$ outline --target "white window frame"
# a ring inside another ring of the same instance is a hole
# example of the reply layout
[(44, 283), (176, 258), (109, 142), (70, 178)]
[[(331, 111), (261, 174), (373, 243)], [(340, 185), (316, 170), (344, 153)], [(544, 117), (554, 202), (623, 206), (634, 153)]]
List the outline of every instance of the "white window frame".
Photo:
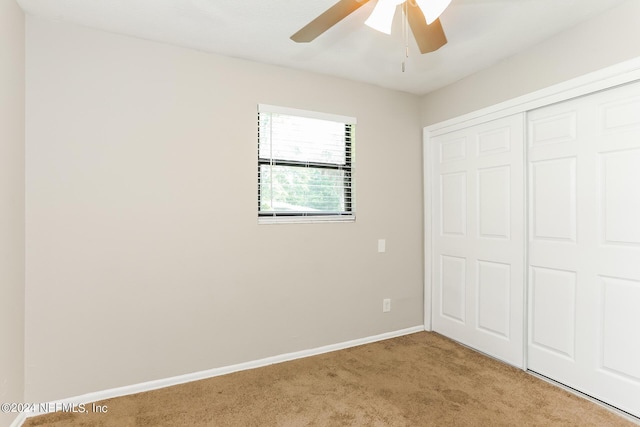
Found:
[[(350, 142), (350, 176), (351, 212), (337, 215), (328, 214), (314, 215), (305, 215), (261, 216), (258, 209), (258, 224), (306, 223), (347, 222), (355, 222), (355, 177), (354, 173), (355, 167), (354, 144), (354, 132), (352, 132), (352, 139)], [(260, 113), (271, 113), (301, 117), (338, 122), (350, 125), (354, 127), (357, 123), (357, 119), (353, 117), (328, 113), (264, 104), (258, 104), (258, 118)], [(258, 195), (257, 199), (259, 202), (260, 182), (260, 178), (258, 175)], [(258, 170), (260, 167), (260, 158), (258, 152)]]

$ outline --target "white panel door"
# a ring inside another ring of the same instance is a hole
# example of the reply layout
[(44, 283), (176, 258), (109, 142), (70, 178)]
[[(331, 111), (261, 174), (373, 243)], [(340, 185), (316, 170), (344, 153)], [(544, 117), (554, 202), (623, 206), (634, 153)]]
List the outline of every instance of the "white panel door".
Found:
[(432, 192), (433, 264), (432, 284), (433, 298), (432, 316), (434, 330), (453, 339), (519, 367), (523, 367), (524, 335), (524, 188), (523, 179), (524, 116), (518, 115), (482, 124), (436, 137), (431, 140), (433, 180)]
[(529, 201), (528, 262), (529, 297), (528, 368), (640, 417), (640, 84), (636, 83), (532, 111), (528, 115), (528, 197)]

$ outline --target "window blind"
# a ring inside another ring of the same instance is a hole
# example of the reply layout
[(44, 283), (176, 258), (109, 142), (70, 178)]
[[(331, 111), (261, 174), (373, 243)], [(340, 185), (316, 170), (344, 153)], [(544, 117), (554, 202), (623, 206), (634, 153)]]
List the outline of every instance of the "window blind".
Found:
[(354, 217), (354, 197), (353, 174), (355, 118), (279, 107), (260, 105), (258, 109), (258, 212), (260, 217)]

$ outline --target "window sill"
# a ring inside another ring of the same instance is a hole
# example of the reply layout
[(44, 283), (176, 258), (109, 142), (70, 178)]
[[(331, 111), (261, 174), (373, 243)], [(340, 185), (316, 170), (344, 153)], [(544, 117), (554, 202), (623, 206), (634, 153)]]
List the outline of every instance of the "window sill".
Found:
[(258, 224), (298, 224), (305, 223), (303, 224), (312, 223), (334, 223), (355, 222), (355, 215), (329, 215), (325, 216), (279, 216), (281, 217), (272, 216), (258, 217)]

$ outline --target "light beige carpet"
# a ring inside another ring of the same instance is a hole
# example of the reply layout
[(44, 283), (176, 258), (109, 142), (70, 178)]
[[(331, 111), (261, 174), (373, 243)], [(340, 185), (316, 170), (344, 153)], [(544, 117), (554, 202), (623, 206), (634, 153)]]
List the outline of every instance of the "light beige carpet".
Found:
[(108, 408), (107, 414), (91, 414), (83, 415), (64, 413), (49, 414), (29, 419), (24, 426), (101, 426), (108, 427), (145, 426), (561, 426), (633, 426), (631, 422), (597, 405), (538, 379), (526, 373), (484, 356), (434, 333), (423, 332), (326, 354), (153, 391), (99, 402)]

